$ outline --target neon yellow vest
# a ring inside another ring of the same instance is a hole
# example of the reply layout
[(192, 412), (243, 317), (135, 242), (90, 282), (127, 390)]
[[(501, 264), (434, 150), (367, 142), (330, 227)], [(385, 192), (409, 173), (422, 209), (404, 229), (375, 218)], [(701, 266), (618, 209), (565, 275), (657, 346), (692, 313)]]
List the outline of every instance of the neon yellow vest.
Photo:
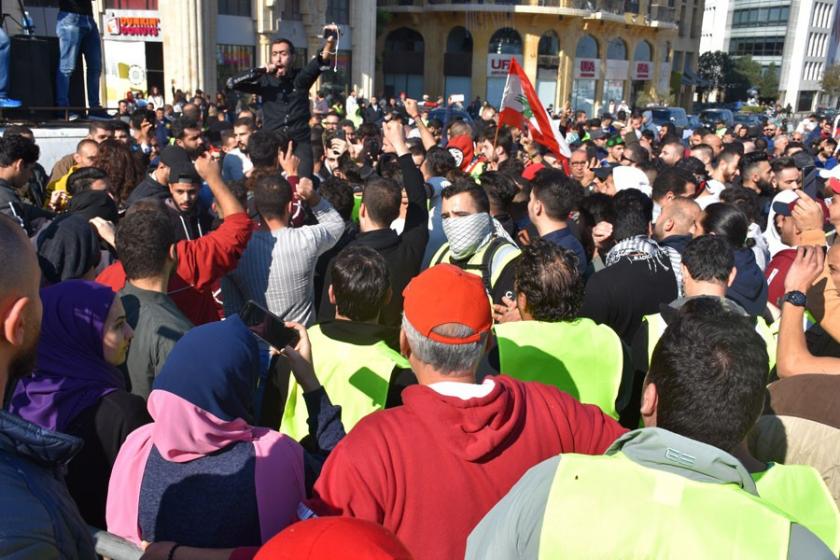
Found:
[(620, 339), (610, 327), (598, 324), (587, 318), (581, 318), (574, 321), (551, 323), (535, 321), (524, 321), (499, 324), (494, 327), (498, 345), (501, 372), (524, 381), (536, 381), (555, 386), (573, 396), (581, 402), (599, 406), (605, 414), (618, 418), (614, 405), (621, 385), (623, 363), (623, 352)]
[(819, 537), (833, 552), (837, 556), (840, 552), (840, 515), (836, 504), (829, 490), (818, 471), (807, 465), (787, 465), (773, 464), (767, 471), (751, 474), (761, 498), (787, 514), (793, 519)]
[[(777, 348), (778, 327), (774, 329), (773, 325), (768, 325), (760, 316), (756, 321), (756, 331), (764, 341), (766, 345), (769, 361), (769, 370), (776, 366)], [(655, 347), (668, 325), (659, 313), (654, 315), (648, 315), (643, 318), (648, 330), (648, 355), (649, 361), (653, 354)]]
[[(342, 407), (341, 417), (346, 431), (350, 430), (362, 417), (385, 407), (391, 375), (395, 367), (410, 368), (408, 361), (381, 341), (367, 346), (350, 344), (332, 339), (322, 333), (320, 326), (316, 325), (308, 329), (316, 375), (333, 403)], [(301, 439), (308, 434), (307, 415), (302, 390), (292, 378), (289, 388), (289, 394), (284, 410), (280, 431), (297, 440)]]
[[(506, 266), (521, 254), (521, 250), (513, 243), (505, 242), (498, 246), (493, 255), (489, 255), (490, 259), (489, 268), (489, 279), (490, 286), (486, 286), (488, 289), (495, 286), (498, 279)], [(493, 241), (490, 242), (486, 243), (480, 248), (476, 252), (467, 262), (462, 268), (466, 271), (482, 277), (482, 266), (488, 249), (493, 245)], [(435, 254), (431, 260), (431, 266), (450, 262), (450, 256), (449, 242), (443, 244)]]
[(644, 467), (619, 453), (609, 456), (563, 455), (551, 486), (541, 533), (539, 558), (543, 560), (567, 558), (594, 560), (634, 559), (657, 560), (700, 560), (717, 559), (762, 560), (787, 560), (791, 520), (783, 513), (733, 484), (701, 483), (672, 473)]

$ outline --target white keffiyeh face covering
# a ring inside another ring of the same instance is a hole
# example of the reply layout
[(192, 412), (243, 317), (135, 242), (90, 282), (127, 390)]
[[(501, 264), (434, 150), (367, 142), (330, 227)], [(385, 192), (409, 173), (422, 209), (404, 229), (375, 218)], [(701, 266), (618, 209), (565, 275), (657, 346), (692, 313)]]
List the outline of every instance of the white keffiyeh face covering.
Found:
[(470, 257), (488, 238), (493, 232), (493, 226), (492, 219), (488, 213), (484, 212), (467, 216), (446, 218), (442, 221), (443, 231), (449, 243), (452, 257), (457, 260), (461, 260)]

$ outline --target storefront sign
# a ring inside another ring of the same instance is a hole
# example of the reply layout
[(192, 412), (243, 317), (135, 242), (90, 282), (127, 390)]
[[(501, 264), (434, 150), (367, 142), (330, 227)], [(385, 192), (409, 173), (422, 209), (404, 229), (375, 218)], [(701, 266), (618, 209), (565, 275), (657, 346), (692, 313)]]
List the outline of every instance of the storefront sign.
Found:
[(600, 60), (593, 58), (575, 58), (574, 77), (576, 79), (596, 79), (599, 77), (600, 65)]
[(487, 78), (493, 78), (506, 77), (509, 72), (511, 59), (515, 58), (520, 65), (523, 64), (523, 59), (521, 55), (501, 54), (489, 54), (487, 61)]
[(652, 75), (653, 65), (655, 63), (648, 61), (636, 61), (633, 63), (632, 74), (632, 80), (647, 80), (651, 79)]
[(628, 78), (629, 64), (628, 60), (618, 60), (608, 59), (606, 62), (606, 72), (605, 79), (610, 80), (625, 80)]
[(162, 41), (160, 19), (155, 11), (141, 11), (119, 10), (106, 13), (104, 22), (105, 37), (111, 39)]
[(104, 44), (105, 60), (106, 94), (105, 102), (107, 106), (113, 106), (120, 100), (125, 98), (128, 91), (143, 91), (147, 90), (145, 43), (140, 41), (106, 40)]

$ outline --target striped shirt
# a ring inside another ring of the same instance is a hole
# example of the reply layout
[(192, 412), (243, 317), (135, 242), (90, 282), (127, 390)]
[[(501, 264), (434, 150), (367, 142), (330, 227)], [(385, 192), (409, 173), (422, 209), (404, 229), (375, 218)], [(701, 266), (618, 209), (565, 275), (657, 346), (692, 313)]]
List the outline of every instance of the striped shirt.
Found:
[(308, 326), (314, 323), (314, 271), (318, 257), (336, 244), (344, 230), (344, 220), (323, 197), (312, 210), (319, 224), (297, 228), (284, 228), (274, 231), (258, 231), (253, 234), (235, 270), (222, 279), (225, 316), (238, 313), (247, 300), (251, 299), (285, 321), (293, 321)]

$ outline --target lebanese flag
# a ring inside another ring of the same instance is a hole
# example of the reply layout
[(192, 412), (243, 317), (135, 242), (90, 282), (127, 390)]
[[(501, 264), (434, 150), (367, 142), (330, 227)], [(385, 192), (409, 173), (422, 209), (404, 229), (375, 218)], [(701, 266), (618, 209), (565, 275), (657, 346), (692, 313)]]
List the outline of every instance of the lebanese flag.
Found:
[(512, 57), (500, 109), (499, 125), (507, 125), (512, 127), (523, 128), (527, 126), (534, 141), (546, 147), (560, 159), (566, 174), (570, 173), (568, 162), (571, 155), (571, 151), (562, 134), (556, 128), (551, 126), (551, 121), (528, 78), (516, 59)]

